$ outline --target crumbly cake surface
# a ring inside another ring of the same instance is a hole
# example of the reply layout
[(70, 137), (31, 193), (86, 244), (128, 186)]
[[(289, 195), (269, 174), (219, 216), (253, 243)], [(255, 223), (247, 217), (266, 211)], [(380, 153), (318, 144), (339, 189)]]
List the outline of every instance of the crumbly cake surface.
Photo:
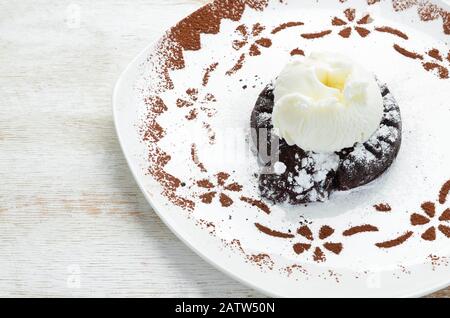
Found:
[[(333, 153), (317, 153), (304, 151), (297, 146), (289, 146), (283, 139), (279, 140), (278, 151), (279, 163), (275, 164), (276, 169), (272, 173), (259, 175), (259, 188), (263, 197), (275, 203), (288, 202), (292, 204), (300, 204), (327, 200), (331, 192), (335, 191), (352, 189), (368, 183), (376, 179), (391, 166), (400, 149), (402, 135), (400, 110), (396, 101), (386, 85), (379, 84), (384, 104), (384, 110), (382, 120), (378, 129), (366, 143), (357, 143), (352, 147)], [(271, 150), (271, 143), (278, 137), (273, 133), (272, 114), (274, 104), (273, 85), (268, 85), (259, 96), (251, 116), (251, 127), (260, 133), (252, 134), (256, 150), (259, 154), (258, 144), (260, 137), (267, 148)], [(265, 164), (270, 166), (270, 162)]]

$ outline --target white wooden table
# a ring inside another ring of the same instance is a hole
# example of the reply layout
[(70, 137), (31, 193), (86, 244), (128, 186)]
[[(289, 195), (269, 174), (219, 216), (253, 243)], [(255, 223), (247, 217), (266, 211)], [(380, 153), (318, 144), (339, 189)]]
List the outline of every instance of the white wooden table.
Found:
[[(0, 296), (54, 297), (61, 296), (103, 297), (128, 296), (160, 297), (165, 296), (257, 297), (262, 295), (243, 286), (211, 267), (192, 252), (167, 229), (149, 207), (132, 178), (116, 139), (111, 111), (111, 94), (116, 80), (129, 61), (170, 26), (206, 1), (194, 0), (118, 0), (76, 1), (44, 0), (36, 1), (0, 1)], [(450, 297), (450, 288), (435, 295)]]

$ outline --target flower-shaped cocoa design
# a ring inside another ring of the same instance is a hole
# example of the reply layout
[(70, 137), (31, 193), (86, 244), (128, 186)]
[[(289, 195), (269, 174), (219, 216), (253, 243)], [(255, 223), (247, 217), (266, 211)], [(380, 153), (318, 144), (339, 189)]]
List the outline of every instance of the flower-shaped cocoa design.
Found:
[(244, 24), (240, 25), (236, 28), (235, 32), (238, 36), (238, 39), (235, 39), (232, 44), (233, 48), (237, 51), (240, 51), (249, 44), (250, 44), (247, 52), (243, 52), (235, 64), (230, 70), (226, 72), (227, 75), (231, 75), (235, 73), (243, 67), (247, 54), (250, 56), (257, 56), (261, 55), (261, 48), (268, 48), (272, 46), (272, 42), (269, 38), (261, 36), (261, 34), (265, 29), (265, 27), (259, 23), (256, 23), (250, 28)]
[(189, 120), (193, 120), (197, 118), (200, 112), (205, 113), (208, 117), (212, 117), (216, 111), (214, 108), (206, 106), (210, 104), (217, 101), (213, 94), (208, 93), (200, 95), (198, 89), (194, 88), (190, 88), (186, 90), (186, 96), (177, 99), (176, 104), (178, 108), (185, 108), (189, 109), (188, 114), (184, 117)]
[(334, 229), (327, 225), (322, 226), (319, 231), (318, 237), (321, 242), (314, 247), (313, 245), (314, 239), (313, 233), (307, 225), (304, 225), (297, 230), (297, 233), (304, 237), (310, 242), (306, 243), (298, 243), (293, 245), (293, 249), (296, 254), (300, 254), (313, 248), (314, 248), (313, 256), (313, 260), (317, 262), (322, 262), (326, 261), (326, 257), (323, 249), (327, 250), (339, 256), (343, 248), (343, 243), (336, 243), (326, 240), (331, 237), (335, 231)]
[(410, 219), (412, 226), (422, 226), (427, 225), (427, 229), (423, 232), (421, 236), (423, 240), (430, 241), (434, 241), (436, 238), (436, 228), (443, 234), (448, 238), (450, 238), (450, 227), (448, 222), (450, 221), (450, 208), (445, 209), (440, 216), (436, 219), (436, 205), (432, 202), (426, 202), (421, 205), (422, 212), (423, 210), (424, 214), (414, 213), (412, 214)]
[(265, 27), (259, 23), (253, 25), (251, 30), (244, 24), (237, 27), (235, 32), (239, 35), (239, 39), (233, 40), (233, 48), (236, 50), (240, 50), (249, 43), (251, 43), (249, 50), (249, 55), (253, 56), (257, 56), (261, 54), (260, 48), (267, 48), (272, 45), (272, 41), (268, 38), (260, 37), (261, 33), (265, 30)]
[(373, 20), (369, 14), (364, 15), (360, 19), (355, 22), (356, 16), (356, 9), (349, 8), (344, 11), (345, 19), (342, 19), (338, 17), (334, 17), (331, 22), (333, 26), (337, 26), (342, 27), (341, 31), (339, 33), (340, 36), (344, 38), (350, 38), (353, 28), (361, 37), (367, 37), (371, 32), (364, 26), (371, 23)]
[(204, 179), (197, 181), (197, 186), (201, 188), (208, 190), (199, 196), (202, 202), (206, 204), (211, 204), (214, 198), (218, 195), (220, 203), (224, 207), (228, 207), (232, 205), (234, 201), (226, 194), (229, 192), (239, 192), (242, 190), (242, 186), (236, 182), (231, 183), (227, 182), (230, 176), (227, 172), (220, 172), (214, 176), (216, 180), (214, 183), (208, 179)]
[(448, 51), (447, 56), (444, 57), (442, 53), (437, 49), (432, 49), (425, 53), (429, 58), (430, 56), (432, 60), (423, 62), (422, 65), (426, 71), (437, 71), (437, 73), (441, 79), (448, 79), (449, 77), (450, 57), (450, 50)]
[[(427, 229), (421, 235), (422, 239), (428, 241), (434, 241), (436, 238), (436, 228), (449, 239), (450, 237), (450, 227), (448, 221), (450, 221), (450, 208), (445, 209), (440, 216), (436, 219), (436, 205), (432, 202), (426, 202), (421, 205), (421, 208), (424, 214), (417, 213), (413, 213), (410, 218), (411, 225), (416, 226), (422, 226), (427, 225)], [(409, 240), (414, 235), (414, 231), (409, 230), (403, 234), (393, 239), (375, 244), (378, 247), (387, 249), (399, 246)], [(446, 203), (450, 190), (450, 180), (447, 180), (442, 187), (439, 193), (438, 203), (442, 206)]]
[(429, 50), (423, 54), (409, 50), (397, 44), (396, 43), (393, 47), (397, 52), (405, 57), (415, 60), (420, 60), (423, 67), (427, 71), (435, 71), (436, 75), (438, 75), (440, 79), (448, 79), (450, 74), (449, 67), (450, 69), (450, 50), (448, 51), (446, 57), (440, 50), (433, 48)]

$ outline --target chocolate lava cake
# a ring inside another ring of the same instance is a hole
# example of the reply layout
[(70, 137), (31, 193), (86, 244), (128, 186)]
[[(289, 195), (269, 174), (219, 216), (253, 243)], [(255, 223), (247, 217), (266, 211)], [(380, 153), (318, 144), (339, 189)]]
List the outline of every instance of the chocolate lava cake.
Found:
[[(383, 117), (377, 130), (365, 143), (356, 143), (353, 147), (332, 153), (316, 153), (303, 150), (296, 145), (290, 146), (282, 139), (279, 140), (278, 153), (279, 162), (274, 167), (282, 165), (282, 169), (275, 168), (273, 173), (259, 175), (259, 188), (263, 197), (275, 203), (288, 202), (293, 205), (327, 200), (331, 192), (352, 189), (366, 184), (376, 179), (390, 167), (399, 152), (402, 136), (402, 125), (400, 111), (398, 104), (386, 85), (379, 84), (384, 106)], [(267, 136), (258, 136), (258, 133), (252, 135), (256, 150), (259, 154), (258, 146), (260, 137), (265, 138), (267, 149), (271, 149), (271, 142), (278, 138), (273, 132), (272, 115), (274, 103), (273, 85), (268, 85), (259, 96), (251, 116), (251, 127), (257, 131), (267, 131)], [(271, 163), (262, 163), (263, 157), (259, 156), (261, 163), (271, 167)]]

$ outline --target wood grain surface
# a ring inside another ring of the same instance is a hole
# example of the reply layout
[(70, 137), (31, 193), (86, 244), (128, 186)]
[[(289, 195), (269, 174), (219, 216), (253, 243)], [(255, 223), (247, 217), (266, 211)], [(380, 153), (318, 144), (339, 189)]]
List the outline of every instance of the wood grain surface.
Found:
[[(86, 1), (43, 0), (35, 1), (0, 1), (0, 296), (13, 297), (114, 297), (119, 296), (136, 297), (258, 297), (262, 295), (232, 280), (203, 261), (182, 243), (165, 227), (146, 202), (131, 176), (116, 138), (112, 119), (111, 96), (115, 82), (126, 65), (148, 44), (159, 37), (163, 31), (206, 1), (170, 0), (108, 0)], [(441, 297), (450, 297), (450, 289), (434, 294)]]

